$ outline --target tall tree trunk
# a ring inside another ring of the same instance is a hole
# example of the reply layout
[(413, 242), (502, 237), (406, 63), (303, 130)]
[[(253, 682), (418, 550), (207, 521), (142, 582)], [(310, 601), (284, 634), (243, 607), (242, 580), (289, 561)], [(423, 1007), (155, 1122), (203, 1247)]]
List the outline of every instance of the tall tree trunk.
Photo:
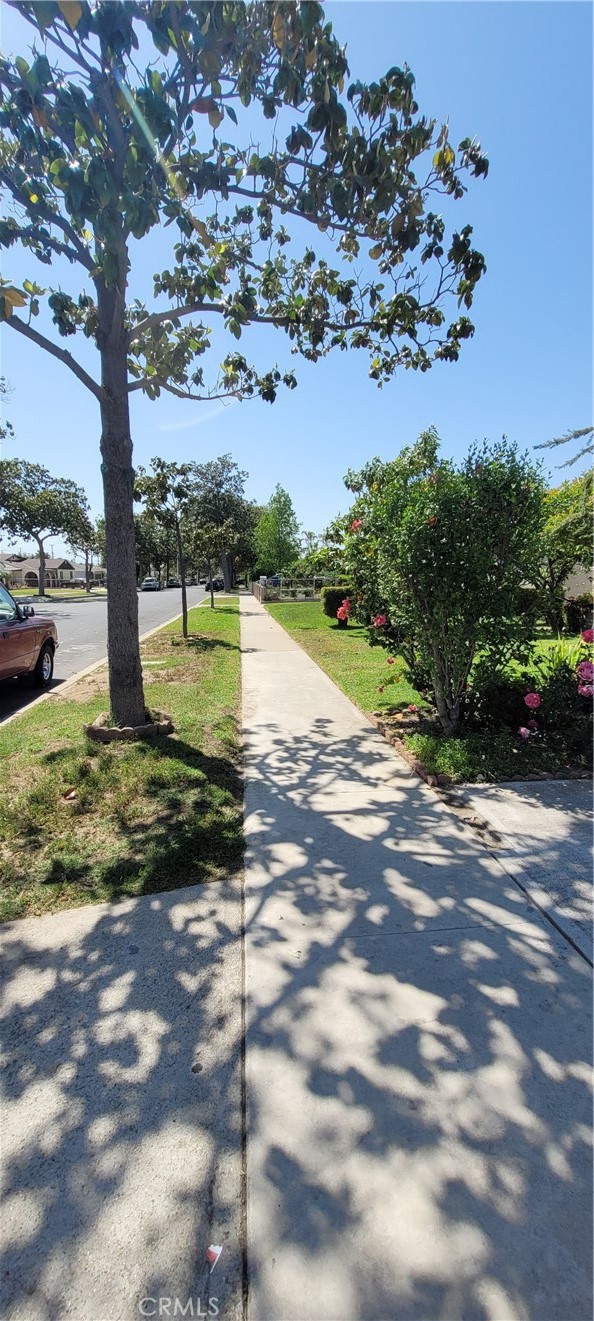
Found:
[(179, 518), (175, 518), (175, 527), (177, 546), (179, 572), (181, 580), (182, 616), (182, 633), (185, 640), (188, 636), (188, 619), (187, 598), (185, 572), (185, 560)]
[(145, 710), (139, 642), (135, 534), (133, 511), (133, 493), (134, 479), (127, 385), (127, 366), (123, 295), (97, 282), (103, 395), (101, 406), (102, 431), (101, 447), (106, 529), (106, 566), (109, 589), (107, 605), (109, 690), (112, 717), (119, 726), (133, 726), (145, 723)]
[(220, 555), (220, 564), (223, 578), (224, 588), (226, 592), (230, 592), (232, 585), (232, 558), (231, 553), (223, 550)]
[(42, 540), (39, 537), (35, 536), (38, 545), (39, 553), (38, 595), (42, 598), (45, 594), (45, 570), (46, 560), (44, 544)]
[(208, 570), (210, 590), (211, 608), (214, 609), (214, 597), (213, 580), (213, 576), (212, 563), (210, 559), (208, 561)]
[(91, 589), (90, 580), (90, 572), (91, 568), (90, 557), (88, 548), (85, 548), (85, 590), (87, 594), (90, 594)]

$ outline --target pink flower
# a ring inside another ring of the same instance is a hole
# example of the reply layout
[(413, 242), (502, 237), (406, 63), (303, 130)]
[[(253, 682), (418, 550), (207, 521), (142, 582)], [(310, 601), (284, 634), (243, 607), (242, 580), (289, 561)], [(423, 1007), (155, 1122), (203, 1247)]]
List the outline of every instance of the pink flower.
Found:
[(577, 673), (580, 679), (586, 683), (591, 683), (594, 678), (594, 664), (590, 661), (584, 659), (577, 667)]
[(372, 619), (372, 626), (377, 628), (384, 627), (388, 623), (387, 616), (380, 614), (376, 614)]
[(524, 740), (528, 739), (530, 736), (530, 730), (525, 727), (519, 727), (518, 732), (519, 736)]
[(583, 641), (590, 644), (594, 642), (594, 629), (587, 629), (583, 630), (581, 634)]
[(531, 692), (529, 692), (524, 698), (524, 702), (529, 708), (534, 710), (539, 708), (542, 700), (540, 694)]
[(532, 730), (534, 731), (538, 730), (538, 723), (535, 719), (531, 719), (528, 723), (528, 727)]
[(414, 704), (409, 704), (407, 708), (408, 711), (413, 712), (417, 712), (418, 710), (418, 706)]
[(583, 696), (590, 697), (594, 696), (594, 684), (588, 683), (583, 683), (578, 686), (578, 693)]
[(354, 519), (350, 525), (350, 531), (355, 532), (359, 531), (363, 525), (363, 519)]
[(396, 662), (394, 658), (388, 656), (387, 659), (387, 663), (388, 665), (392, 665)]

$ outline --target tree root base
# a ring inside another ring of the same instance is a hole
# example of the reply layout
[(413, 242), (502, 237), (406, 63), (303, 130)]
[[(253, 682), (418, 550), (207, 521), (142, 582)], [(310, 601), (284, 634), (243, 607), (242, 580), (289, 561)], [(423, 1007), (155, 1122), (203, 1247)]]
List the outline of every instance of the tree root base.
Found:
[(146, 712), (147, 718), (147, 723), (135, 727), (129, 726), (122, 727), (109, 725), (109, 712), (103, 712), (90, 724), (84, 726), (84, 731), (92, 740), (103, 743), (110, 743), (116, 741), (130, 741), (169, 735), (175, 730), (171, 717), (160, 711)]

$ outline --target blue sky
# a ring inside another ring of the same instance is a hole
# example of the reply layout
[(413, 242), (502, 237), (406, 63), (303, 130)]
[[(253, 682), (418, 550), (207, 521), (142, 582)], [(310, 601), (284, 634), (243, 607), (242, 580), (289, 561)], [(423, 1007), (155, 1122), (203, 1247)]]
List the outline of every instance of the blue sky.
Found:
[[(592, 9), (588, 3), (491, 0), (399, 3), (338, 0), (325, 6), (340, 42), (346, 42), (352, 77), (372, 80), (392, 65), (407, 62), (416, 75), (416, 92), (421, 111), (442, 120), (449, 116), (452, 141), (476, 135), (491, 158), (488, 180), (470, 181), (469, 194), (454, 207), (455, 224), (473, 223), (475, 243), (486, 256), (488, 271), (479, 286), (472, 313), (477, 330), (456, 364), (440, 364), (424, 375), (403, 372), (381, 390), (369, 379), (366, 353), (338, 354), (314, 366), (290, 357), (288, 340), (273, 330), (248, 341), (262, 366), (278, 362), (297, 369), (298, 390), (281, 394), (273, 407), (259, 401), (229, 406), (190, 403), (165, 397), (154, 403), (132, 395), (132, 427), (136, 465), (148, 462), (154, 453), (176, 461), (202, 461), (228, 451), (249, 474), (248, 496), (265, 503), (278, 481), (290, 492), (303, 528), (318, 531), (349, 502), (341, 479), (348, 467), (358, 467), (375, 454), (390, 457), (432, 423), (439, 429), (445, 454), (460, 459), (474, 439), (497, 439), (504, 433), (525, 448), (591, 421), (592, 397)], [(62, 365), (3, 327), (1, 370), (13, 389), (7, 410), (17, 435), (4, 452), (45, 464), (55, 475), (70, 476), (85, 488), (95, 515), (102, 511), (97, 403)], [(143, 282), (156, 270), (171, 264), (170, 229), (135, 247), (136, 279)], [(2, 5), (2, 49), (9, 53), (27, 53), (31, 31), (15, 13)], [(13, 250), (4, 256), (4, 275), (16, 281), (49, 273)], [(564, 451), (547, 456), (546, 467), (556, 482), (568, 474), (556, 470)], [(74, 290), (70, 269), (54, 266), (55, 283)]]

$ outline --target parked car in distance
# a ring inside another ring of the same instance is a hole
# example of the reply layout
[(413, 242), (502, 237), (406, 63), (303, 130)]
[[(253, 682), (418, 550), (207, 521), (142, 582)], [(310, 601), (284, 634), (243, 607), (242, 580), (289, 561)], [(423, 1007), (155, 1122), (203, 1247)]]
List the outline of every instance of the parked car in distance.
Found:
[(216, 578), (212, 579), (212, 585), (210, 580), (206, 582), (205, 586), (207, 591), (211, 591), (211, 585), (213, 591), (220, 591), (224, 589), (224, 583), (223, 578)]
[(266, 579), (267, 585), (274, 587), (279, 587), (281, 580), (279, 574), (274, 574)]
[(141, 584), (140, 589), (142, 591), (160, 591), (160, 584), (157, 578), (150, 577), (146, 577)]
[(44, 687), (49, 685), (53, 676), (55, 651), (58, 646), (57, 628), (53, 620), (45, 616), (36, 616), (33, 607), (29, 605), (19, 605), (6, 588), (0, 583), (0, 680), (16, 677), (21, 678), (29, 676), (37, 686)]
[(172, 577), (167, 579), (166, 586), (168, 588), (181, 588), (181, 580), (176, 577)]

